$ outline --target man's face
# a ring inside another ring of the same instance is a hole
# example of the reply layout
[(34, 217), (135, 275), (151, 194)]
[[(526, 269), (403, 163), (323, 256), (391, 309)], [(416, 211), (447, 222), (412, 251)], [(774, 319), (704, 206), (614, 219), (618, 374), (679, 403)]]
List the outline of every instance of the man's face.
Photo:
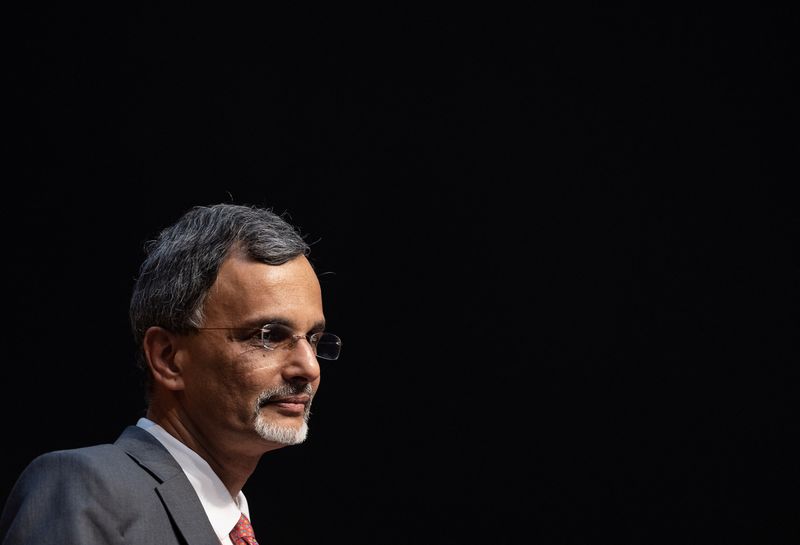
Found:
[(301, 339), (289, 347), (280, 347), (270, 350), (264, 348), (260, 332), (262, 326), (269, 323), (279, 323), (289, 327), (295, 335), (307, 335), (324, 329), (324, 320), (320, 284), (307, 258), (301, 256), (279, 266), (262, 264), (234, 254), (222, 266), (204, 304), (204, 327), (224, 329), (208, 329), (185, 337), (185, 349), (178, 354), (184, 359), (184, 388), (181, 393), (183, 410), (206, 440), (214, 442), (226, 441), (244, 454), (256, 455), (285, 445), (302, 442), (305, 438), (311, 401), (319, 386), (320, 367), (313, 349), (306, 339)]

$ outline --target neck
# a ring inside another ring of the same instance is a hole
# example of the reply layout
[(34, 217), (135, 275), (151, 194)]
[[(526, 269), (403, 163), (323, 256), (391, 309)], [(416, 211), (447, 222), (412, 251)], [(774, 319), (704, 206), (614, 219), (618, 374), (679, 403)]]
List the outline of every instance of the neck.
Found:
[(213, 471), (220, 479), (233, 498), (237, 496), (256, 467), (259, 460), (264, 451), (232, 448), (227, 445), (237, 445), (236, 441), (232, 439), (228, 442), (222, 441), (203, 433), (190, 419), (183, 417), (176, 411), (162, 411), (152, 405), (148, 410), (146, 417), (160, 426), (167, 432), (196, 453), (207, 462)]

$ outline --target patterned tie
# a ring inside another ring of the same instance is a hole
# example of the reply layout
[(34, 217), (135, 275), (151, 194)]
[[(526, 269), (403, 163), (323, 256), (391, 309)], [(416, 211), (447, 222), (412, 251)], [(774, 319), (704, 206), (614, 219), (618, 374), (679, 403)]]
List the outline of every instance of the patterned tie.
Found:
[(259, 545), (255, 538), (253, 529), (248, 518), (242, 513), (240, 518), (236, 525), (229, 534), (230, 539), (234, 545)]

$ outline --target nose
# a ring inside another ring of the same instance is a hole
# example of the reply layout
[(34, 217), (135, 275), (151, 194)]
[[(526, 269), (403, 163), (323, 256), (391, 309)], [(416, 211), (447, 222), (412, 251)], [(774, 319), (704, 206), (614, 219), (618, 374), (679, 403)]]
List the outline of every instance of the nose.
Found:
[(300, 381), (306, 383), (313, 382), (319, 378), (320, 374), (320, 366), (314, 348), (305, 336), (301, 335), (294, 336), (293, 342), (286, 352), (288, 359), (283, 369), (284, 377), (286, 380), (294, 382)]

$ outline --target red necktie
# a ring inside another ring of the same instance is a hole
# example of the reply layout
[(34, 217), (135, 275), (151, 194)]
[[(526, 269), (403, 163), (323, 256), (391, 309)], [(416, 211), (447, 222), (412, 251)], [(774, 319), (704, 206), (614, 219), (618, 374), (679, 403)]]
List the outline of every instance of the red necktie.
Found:
[(254, 531), (248, 518), (242, 513), (240, 518), (233, 530), (229, 533), (229, 537), (234, 545), (258, 545), (254, 535)]

